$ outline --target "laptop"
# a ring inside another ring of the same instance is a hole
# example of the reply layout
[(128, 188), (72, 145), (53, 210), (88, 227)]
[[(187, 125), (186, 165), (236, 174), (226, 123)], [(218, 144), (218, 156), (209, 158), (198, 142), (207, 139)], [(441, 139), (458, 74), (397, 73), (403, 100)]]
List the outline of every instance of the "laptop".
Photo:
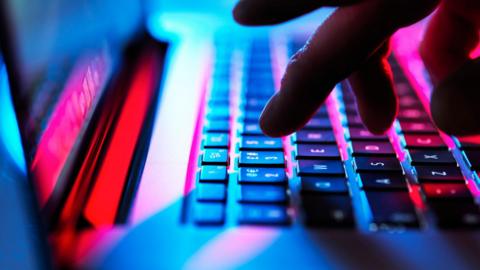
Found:
[[(432, 87), (416, 48), (424, 26), (422, 22), (402, 30), (393, 37), (391, 62), (401, 109), (393, 126), (385, 135), (371, 135), (361, 123), (348, 82), (339, 83), (304, 128), (285, 138), (267, 138), (259, 128), (258, 118), (264, 105), (276, 90), (289, 57), (302, 47), (315, 25), (327, 17), (331, 9), (321, 10), (294, 22), (277, 27), (245, 28), (235, 25), (229, 15), (233, 2), (163, 1), (159, 3), (134, 1), (44, 1), (40, 4), (23, 1), (4, 1), (0, 4), (3, 66), (2, 80), (9, 89), (10, 114), (2, 114), (2, 119), (17, 120), (11, 127), (15, 138), (2, 145), (5, 172), (12, 171), (11, 178), (27, 187), (19, 201), (31, 201), (18, 211), (24, 214), (35, 228), (34, 232), (9, 226), (11, 235), (30, 234), (25, 242), (34, 259), (12, 260), (18, 265), (31, 261), (29, 268), (132, 269), (261, 269), (265, 268), (336, 269), (477, 269), (479, 264), (480, 236), (479, 188), (480, 144), (476, 138), (455, 138), (438, 131), (429, 117), (428, 102)], [(13, 214), (4, 211), (3, 216), (9, 219)], [(12, 144), (20, 148), (12, 155)]]

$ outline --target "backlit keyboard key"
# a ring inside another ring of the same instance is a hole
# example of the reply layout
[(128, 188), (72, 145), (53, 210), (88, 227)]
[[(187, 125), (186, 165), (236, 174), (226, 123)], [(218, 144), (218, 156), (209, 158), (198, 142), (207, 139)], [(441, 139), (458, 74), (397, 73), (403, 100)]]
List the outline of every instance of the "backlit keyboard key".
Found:
[(238, 200), (243, 203), (287, 203), (288, 199), (285, 187), (281, 186), (267, 185), (240, 185), (238, 191)]
[(298, 160), (298, 175), (302, 176), (329, 175), (333, 175), (344, 176), (345, 174), (343, 163), (342, 161), (334, 160)]
[(244, 167), (252, 166), (267, 167), (284, 167), (285, 165), (284, 153), (280, 151), (241, 151), (239, 159), (239, 166)]
[(264, 135), (258, 123), (245, 123), (241, 132), (242, 135)]
[(447, 149), (447, 145), (445, 144), (440, 136), (431, 134), (417, 134), (415, 135), (411, 134), (407, 134), (403, 137), (405, 137), (406, 148), (411, 149), (421, 148), (430, 149)]
[(357, 172), (397, 172), (402, 173), (402, 168), (397, 158), (391, 157), (375, 157), (354, 157), (354, 166)]
[(307, 193), (348, 193), (348, 188), (346, 182), (346, 178), (342, 177), (302, 177), (300, 181), (301, 181), (302, 192)]
[(207, 133), (204, 140), (204, 147), (207, 148), (227, 148), (229, 144), (229, 137), (228, 133)]
[(325, 117), (326, 118), (313, 118), (305, 125), (303, 129), (308, 130), (313, 130), (311, 129), (317, 130), (315, 129), (326, 130), (331, 130), (332, 128), (331, 122), (330, 122), (329, 118)]
[(226, 187), (224, 184), (220, 183), (197, 183), (196, 190), (197, 201), (225, 201), (226, 197)]
[(465, 182), (462, 174), (459, 168), (457, 167), (423, 166), (415, 166), (415, 168), (419, 182), (423, 183), (424, 182)]
[(301, 130), (303, 131), (298, 131), (295, 135), (295, 142), (300, 143), (334, 143), (336, 142), (333, 131), (324, 130), (314, 131), (305, 130)]
[(403, 133), (416, 134), (416, 133), (421, 134), (438, 134), (437, 130), (431, 123), (427, 122), (408, 122), (400, 121), (400, 126)]
[(341, 159), (341, 157), (337, 145), (319, 144), (297, 144), (296, 149), (297, 150), (296, 159)]
[(205, 126), (205, 131), (210, 132), (217, 132), (228, 133), (230, 129), (230, 125), (229, 121), (223, 120), (211, 120), (213, 121), (208, 121)]
[(454, 199), (459, 200), (466, 200), (473, 201), (472, 195), (466, 184), (446, 183), (448, 184), (422, 184), (422, 188), (425, 193), (427, 200), (446, 200), (444, 199), (450, 200)]
[(413, 121), (424, 120), (429, 121), (430, 119), (427, 113), (422, 109), (403, 109), (401, 110), (400, 110), (397, 117), (399, 120), (408, 121)]
[(398, 191), (390, 191), (386, 192), (378, 191), (365, 191), (366, 195), (372, 214), (372, 222), (378, 230), (379, 229), (394, 227), (418, 227), (419, 223), (415, 209), (408, 192)]
[(352, 141), (352, 147), (353, 153), (351, 153), (355, 156), (363, 155), (388, 156), (395, 156), (396, 154), (390, 142), (378, 141)]
[(449, 165), (456, 166), (456, 161), (453, 156), (452, 153), (446, 150), (411, 150), (409, 152), (411, 159), (413, 165)]
[(194, 222), (199, 225), (220, 225), (224, 223), (225, 215), (225, 207), (223, 203), (205, 202), (197, 202), (194, 207), (194, 212), (193, 214), (194, 218)]
[(281, 168), (240, 168), (239, 173), (239, 178), (238, 180), (240, 184), (284, 184), (287, 179), (285, 169)]
[(302, 207), (304, 211), (305, 222), (307, 226), (339, 228), (349, 227), (353, 227), (354, 225), (353, 211), (350, 197), (347, 195), (302, 195)]
[(244, 136), (241, 140), (240, 146), (240, 150), (282, 150), (283, 148), (282, 140), (279, 138), (273, 138), (262, 136)]
[(406, 179), (404, 174), (398, 173), (359, 173), (358, 176), (361, 188), (365, 190), (408, 190)]
[(240, 224), (263, 225), (286, 225), (290, 223), (290, 219), (287, 210), (286, 206), (276, 205), (265, 205), (249, 204), (245, 204), (240, 206), (239, 219), (238, 219)]
[(228, 167), (224, 166), (206, 165), (208, 166), (202, 166), (201, 169), (200, 176), (199, 180), (202, 181), (223, 182), (227, 180), (227, 168)]
[(389, 139), (387, 135), (376, 135), (372, 134), (367, 130), (363, 128), (350, 128), (349, 131), (349, 139), (354, 140), (359, 140), (372, 141), (370, 140), (377, 141), (388, 141)]
[(228, 161), (228, 153), (227, 149), (206, 149), (204, 152), (202, 159), (202, 164), (208, 164), (223, 165), (227, 165)]

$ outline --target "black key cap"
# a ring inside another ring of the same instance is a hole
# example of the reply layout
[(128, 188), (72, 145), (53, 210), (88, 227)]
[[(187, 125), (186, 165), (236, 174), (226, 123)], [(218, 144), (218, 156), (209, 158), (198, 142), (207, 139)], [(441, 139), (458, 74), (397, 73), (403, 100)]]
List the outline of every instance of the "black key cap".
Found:
[(446, 150), (410, 150), (409, 152), (411, 159), (413, 165), (450, 165), (455, 166), (457, 165), (456, 161), (453, 156), (452, 153)]
[(226, 197), (226, 187), (224, 184), (220, 183), (197, 183), (196, 190), (197, 201), (225, 201)]
[(427, 122), (408, 122), (400, 121), (400, 126), (403, 133), (414, 134), (438, 134), (437, 130), (431, 123)]
[(346, 182), (346, 178), (342, 177), (302, 177), (301, 180), (302, 192), (305, 193), (348, 193), (348, 188)]
[(205, 130), (208, 132), (217, 132), (228, 133), (230, 129), (230, 125), (229, 121), (221, 120), (211, 120), (213, 121), (208, 121), (205, 126)]
[(465, 182), (462, 173), (458, 167), (443, 167), (435, 166), (437, 167), (431, 166), (414, 166), (417, 173), (418, 181), (422, 183), (425, 182)]
[(397, 172), (401, 173), (402, 169), (399, 162), (397, 158), (391, 157), (370, 157), (354, 157), (354, 165), (357, 172)]
[(229, 144), (229, 137), (228, 133), (207, 133), (204, 140), (204, 147), (207, 148), (227, 148)]
[(400, 173), (359, 173), (358, 176), (360, 185), (362, 189), (367, 190), (403, 190), (407, 191), (408, 189), (406, 179), (404, 175)]
[(336, 142), (334, 134), (332, 131), (324, 130), (315, 131), (301, 130), (303, 131), (298, 131), (295, 135), (295, 142), (298, 143), (334, 143)]
[(285, 167), (284, 153), (280, 151), (241, 151), (239, 159), (239, 166), (244, 167), (258, 166), (263, 167)]
[(265, 205), (246, 204), (240, 205), (239, 222), (241, 224), (264, 225), (286, 225), (290, 223), (290, 219), (287, 210), (286, 206), (276, 205)]
[(194, 222), (199, 225), (220, 225), (224, 223), (225, 215), (225, 207), (223, 203), (205, 202), (197, 202), (194, 207)]
[(378, 229), (394, 227), (418, 227), (419, 223), (415, 209), (408, 192), (398, 191), (391, 191), (387, 192), (377, 191), (365, 191), (366, 195), (372, 214), (372, 223), (375, 224)]
[(480, 228), (480, 212), (478, 207), (479, 206), (472, 202), (462, 201), (450, 201), (446, 200), (444, 201), (437, 201), (430, 203), (430, 208), (433, 210), (437, 225), (441, 228), (449, 229), (468, 228)]
[(239, 177), (238, 182), (241, 184), (285, 184), (287, 179), (285, 169), (281, 168), (240, 168), (239, 173)]
[(285, 186), (261, 185), (240, 185), (238, 191), (238, 200), (243, 203), (286, 203), (288, 199), (286, 192)]
[(206, 149), (202, 157), (202, 164), (227, 165), (228, 161), (228, 153), (227, 149)]
[(345, 174), (344, 167), (342, 161), (334, 160), (298, 160), (298, 175), (303, 176), (329, 175), (333, 175), (344, 176)]
[(240, 150), (282, 150), (283, 148), (282, 140), (279, 138), (273, 138), (262, 136), (244, 136), (241, 140), (240, 146)]
[(243, 135), (255, 135), (253, 136), (260, 135), (264, 135), (258, 123), (245, 123), (243, 126), (241, 133)]
[(363, 155), (388, 156), (394, 156), (396, 155), (394, 150), (390, 142), (378, 141), (352, 141), (352, 147), (353, 153), (351, 153), (355, 156)]
[(454, 199), (459, 200), (464, 200), (473, 201), (473, 197), (471, 193), (466, 184), (448, 183), (446, 184), (422, 184), (422, 188), (426, 196), (427, 200), (446, 200), (444, 199), (450, 200)]
[(343, 227), (353, 227), (354, 225), (353, 211), (350, 198), (348, 195), (302, 195), (302, 205), (305, 217), (305, 222), (307, 226), (340, 228)]
[(208, 166), (202, 166), (201, 169), (200, 176), (199, 180), (202, 182), (209, 182), (207, 181), (216, 182), (225, 182), (227, 179), (227, 168), (228, 167), (224, 166), (206, 165)]
[(476, 170), (480, 170), (480, 150), (471, 150), (467, 149), (463, 151), (464, 157), (465, 160), (471, 169)]
[(296, 149), (297, 150), (296, 155), (296, 159), (341, 159), (340, 153), (338, 149), (337, 145), (319, 144), (297, 144)]
[(318, 130), (316, 129), (323, 130), (331, 130), (332, 128), (331, 122), (330, 122), (329, 118), (312, 118), (304, 127), (303, 129), (308, 130)]
[(374, 141), (388, 141), (389, 139), (387, 135), (376, 135), (372, 134), (367, 130), (363, 128), (350, 128), (349, 131), (349, 139), (354, 140)]
[(440, 136), (432, 134), (408, 134), (404, 135), (405, 138), (406, 148), (411, 149), (421, 148), (430, 149), (445, 149), (445, 150), (449, 147), (445, 144)]

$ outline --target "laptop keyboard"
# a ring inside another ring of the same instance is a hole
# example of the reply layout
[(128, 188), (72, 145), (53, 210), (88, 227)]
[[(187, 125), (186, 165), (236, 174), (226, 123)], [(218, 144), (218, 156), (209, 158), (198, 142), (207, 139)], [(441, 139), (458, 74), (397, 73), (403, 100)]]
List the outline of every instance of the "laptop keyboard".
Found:
[[(480, 170), (480, 144), (446, 137), (438, 132), (413, 89), (395, 60), (391, 59), (400, 108), (394, 127), (385, 135), (373, 135), (365, 129), (356, 110), (355, 98), (347, 82), (339, 85), (304, 128), (287, 138), (271, 138), (263, 135), (258, 124), (258, 119), (264, 106), (276, 89), (276, 71), (274, 52), (267, 39), (258, 38), (248, 42), (241, 51), (226, 44), (219, 44), (216, 49), (211, 82), (206, 96), (204, 113), (200, 115), (204, 124), (195, 188), (187, 199), (188, 217), (187, 222), (197, 225), (219, 226), (242, 225), (293, 226), (297, 224), (321, 228), (354, 228), (370, 231), (382, 230), (427, 229), (431, 227), (450, 228), (476, 228), (480, 226), (480, 212), (474, 196), (477, 191), (475, 170)], [(301, 47), (302, 43), (291, 41), (289, 47), (290, 55)]]

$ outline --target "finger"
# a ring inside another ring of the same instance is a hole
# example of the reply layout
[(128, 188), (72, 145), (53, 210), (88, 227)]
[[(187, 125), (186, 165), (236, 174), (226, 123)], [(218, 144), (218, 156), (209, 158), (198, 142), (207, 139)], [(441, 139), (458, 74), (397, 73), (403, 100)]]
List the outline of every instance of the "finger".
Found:
[(407, 1), (403, 0), (393, 1), (373, 0), (339, 8), (320, 26), (304, 48), (293, 57), (288, 66), (281, 85), (281, 89), (269, 102), (263, 112), (260, 121), (262, 129), (269, 136), (281, 136), (289, 134), (302, 127), (324, 101), (335, 84), (344, 79), (364, 63), (379, 46), (400, 27), (410, 24), (429, 14), (436, 5), (436, 0), (417, 0)]
[(435, 89), (432, 95), (431, 108), (432, 117), (439, 128), (449, 134), (459, 136), (476, 135), (480, 134), (480, 107), (478, 103), (480, 100), (480, 58), (468, 61), (456, 71), (440, 83)]
[[(469, 53), (477, 46), (479, 39), (478, 28), (480, 25), (480, 1), (476, 0), (467, 0), (461, 1), (456, 0), (452, 1), (446, 1), (441, 4), (430, 21), (420, 48), (420, 52), (434, 84), (436, 84), (442, 80), (465, 63), (469, 58)], [(461, 3), (471, 2), (471, 5), (463, 6)], [(476, 12), (473, 2), (477, 2)]]
[(234, 19), (239, 23), (245, 25), (268, 25), (283, 22), (310, 12), (322, 6), (343, 5), (351, 3), (358, 0), (241, 0), (235, 7), (233, 11)]
[(397, 113), (398, 107), (397, 97), (394, 92), (392, 73), (387, 58), (389, 51), (389, 45), (387, 42), (371, 56), (366, 63), (359, 68), (356, 72), (349, 76), (348, 80), (356, 97), (357, 103), (357, 109), (364, 124), (371, 133), (376, 134), (383, 134), (392, 124)]

